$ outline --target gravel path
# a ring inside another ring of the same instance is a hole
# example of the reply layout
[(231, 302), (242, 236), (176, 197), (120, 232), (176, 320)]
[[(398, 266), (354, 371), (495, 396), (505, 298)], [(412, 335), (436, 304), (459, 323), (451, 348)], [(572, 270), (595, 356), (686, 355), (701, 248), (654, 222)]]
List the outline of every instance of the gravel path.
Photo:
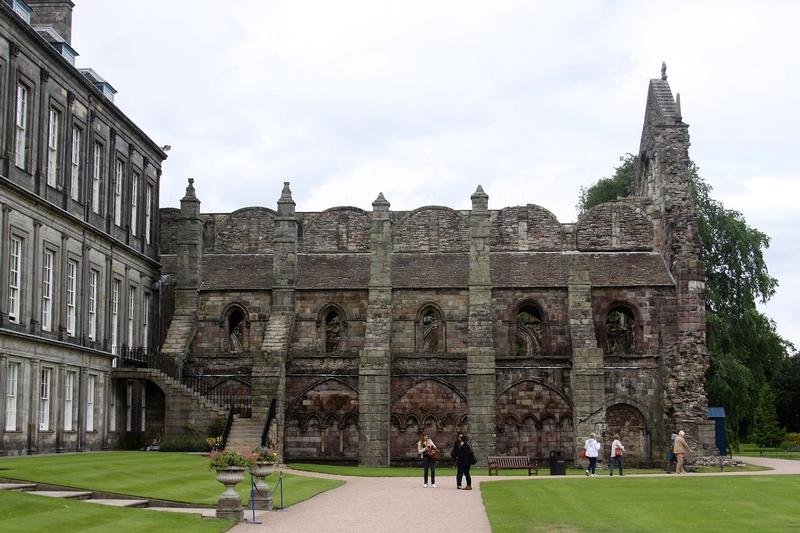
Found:
[[(404, 533), (422, 528), (426, 531), (454, 530), (475, 533), (490, 533), (491, 529), (481, 500), (479, 486), (482, 481), (508, 479), (538, 481), (554, 481), (568, 478), (561, 476), (548, 476), (546, 468), (541, 470), (542, 476), (528, 478), (517, 476), (473, 476), (474, 491), (456, 490), (454, 479), (450, 477), (438, 479), (438, 488), (422, 488), (422, 478), (395, 478), (353, 477), (303, 472), (285, 469), (295, 475), (346, 480), (345, 485), (295, 505), (284, 511), (263, 514), (260, 519), (264, 522), (261, 526), (243, 523), (230, 530), (235, 533), (257, 532), (264, 531), (290, 533), (344, 532), (349, 533), (373, 532)], [(767, 471), (690, 474), (689, 477), (710, 476), (769, 475), (800, 474), (800, 461), (754, 457), (736, 457), (741, 461), (774, 469)], [(675, 478), (678, 476), (663, 474), (643, 474), (634, 477), (656, 477)]]

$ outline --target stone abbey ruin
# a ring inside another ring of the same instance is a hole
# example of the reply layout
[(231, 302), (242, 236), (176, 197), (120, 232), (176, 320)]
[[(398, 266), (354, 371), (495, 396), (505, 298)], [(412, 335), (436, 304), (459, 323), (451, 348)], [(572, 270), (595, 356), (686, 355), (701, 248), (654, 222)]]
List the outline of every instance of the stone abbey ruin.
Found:
[(563, 223), (538, 204), (491, 209), (488, 194), (478, 185), (469, 211), (431, 205), (411, 211), (394, 211), (381, 193), (368, 212), (354, 207), (333, 207), (322, 212), (297, 212), (288, 183), (284, 184), (276, 209), (252, 206), (230, 213), (203, 213), (191, 179), (180, 209), (165, 208), (160, 211), (160, 245), (163, 273), (171, 276), (162, 350), (200, 375), (222, 375), (221, 384), (252, 396), (252, 417), (263, 425), (271, 399), (277, 399), (277, 422), (272, 438), (286, 460), (346, 460), (381, 466), (415, 459), (418, 434), (425, 430), (435, 442), (450, 443), (457, 431), (468, 431), (482, 461), (489, 454), (544, 456), (557, 449), (574, 458), (591, 430), (604, 438), (620, 432), (633, 464), (661, 461), (671, 433), (684, 428), (695, 444), (713, 447), (713, 430), (707, 421), (704, 283), (696, 216), (690, 194), (688, 129), (664, 75), (650, 82), (632, 195), (591, 208), (574, 223)]

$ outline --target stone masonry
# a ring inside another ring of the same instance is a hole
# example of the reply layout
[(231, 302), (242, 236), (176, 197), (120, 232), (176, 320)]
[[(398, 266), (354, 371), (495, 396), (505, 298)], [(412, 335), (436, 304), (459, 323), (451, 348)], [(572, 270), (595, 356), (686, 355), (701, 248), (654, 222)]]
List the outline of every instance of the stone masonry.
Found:
[(164, 273), (175, 278), (175, 309), (163, 349), (182, 358), (199, 373), (224, 377), (251, 391), (254, 418), (264, 420), (271, 399), (278, 399), (276, 445), (286, 460), (357, 461), (365, 466), (416, 462), (415, 442), (424, 431), (445, 449), (458, 431), (469, 431), (481, 463), (491, 453), (545, 457), (558, 450), (575, 459), (590, 431), (606, 440), (620, 432), (630, 464), (661, 462), (671, 431), (686, 429), (693, 441), (707, 447), (713, 440), (706, 420), (703, 280), (697, 224), (690, 193), (687, 128), (665, 78), (651, 80), (633, 194), (588, 210), (574, 223), (561, 223), (545, 208), (532, 204), (490, 210), (488, 194), (478, 185), (469, 211), (431, 205), (411, 211), (394, 211), (381, 193), (369, 212), (353, 207), (336, 207), (320, 212), (296, 212), (288, 182), (284, 186), (275, 210), (251, 206), (231, 213), (201, 213), (191, 180), (180, 209), (161, 209), (160, 241)]

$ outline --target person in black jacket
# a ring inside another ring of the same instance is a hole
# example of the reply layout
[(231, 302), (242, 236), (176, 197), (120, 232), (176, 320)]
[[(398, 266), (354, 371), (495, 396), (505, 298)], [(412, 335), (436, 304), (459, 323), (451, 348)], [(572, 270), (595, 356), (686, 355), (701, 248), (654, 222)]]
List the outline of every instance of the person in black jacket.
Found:
[(461, 482), (463, 475), (461, 468), (458, 461), (458, 453), (462, 443), (463, 434), (459, 433), (455, 441), (452, 449), (450, 453), (450, 456), (453, 460), (457, 470), (456, 480), (457, 482), (457, 489), (461, 489)]
[(466, 479), (466, 485), (463, 490), (472, 490), (471, 483), (470, 469), (474, 461), (474, 453), (471, 445), (468, 440), (468, 436), (464, 434), (459, 434), (459, 438), (460, 444), (457, 449), (456, 457), (457, 473), (457, 488), (461, 489), (462, 474)]

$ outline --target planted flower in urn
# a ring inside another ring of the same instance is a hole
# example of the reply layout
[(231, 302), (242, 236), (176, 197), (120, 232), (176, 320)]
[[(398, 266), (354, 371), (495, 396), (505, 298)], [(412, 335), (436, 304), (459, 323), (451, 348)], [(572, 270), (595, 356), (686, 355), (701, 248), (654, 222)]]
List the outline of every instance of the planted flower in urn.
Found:
[(244, 480), (244, 470), (250, 465), (250, 461), (235, 450), (226, 450), (221, 452), (217, 451), (210, 453), (210, 468), (217, 471), (216, 480), (225, 486), (225, 490), (220, 497), (216, 513), (216, 517), (238, 520), (243, 520), (243, 511), (239, 494), (235, 491), (235, 486)]
[(278, 458), (277, 453), (273, 450), (267, 447), (260, 446), (253, 449), (249, 458), (252, 463), (272, 463), (274, 464), (278, 462)]
[(255, 509), (264, 510), (272, 510), (272, 499), (269, 487), (266, 483), (265, 478), (273, 473), (278, 459), (277, 453), (273, 450), (269, 448), (260, 446), (253, 449), (249, 457), (251, 464), (250, 470), (251, 474), (255, 480), (255, 489), (252, 499), (252, 503)]

